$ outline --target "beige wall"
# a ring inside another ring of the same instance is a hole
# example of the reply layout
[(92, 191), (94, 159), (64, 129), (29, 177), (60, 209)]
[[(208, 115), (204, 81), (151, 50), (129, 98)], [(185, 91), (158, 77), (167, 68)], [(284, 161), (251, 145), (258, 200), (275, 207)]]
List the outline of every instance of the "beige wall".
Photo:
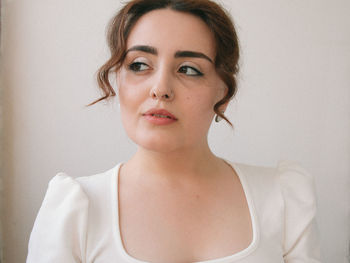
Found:
[[(291, 159), (301, 162), (315, 177), (318, 194), (319, 211), (318, 219), (325, 262), (346, 263), (349, 248), (350, 124), (349, 120), (350, 112), (350, 2), (346, 0), (324, 1), (239, 0), (231, 1), (222, 1), (230, 9), (238, 27), (243, 53), (240, 92), (228, 111), (235, 128), (233, 132), (222, 123), (214, 125), (210, 133), (210, 144), (216, 153), (230, 160), (255, 164), (274, 166), (279, 159)], [(4, 90), (3, 95), (3, 109), (5, 114), (4, 155), (4, 213), (5, 263), (24, 263), (30, 231), (46, 190), (48, 181), (59, 171), (64, 171), (73, 176), (81, 176), (103, 171), (131, 156), (136, 147), (127, 138), (121, 126), (116, 102), (109, 105), (102, 104), (89, 108), (83, 106), (99, 96), (93, 76), (96, 70), (106, 57), (107, 51), (104, 41), (104, 26), (119, 4), (114, 0), (97, 1), (87, 0), (2, 0), (5, 12), (2, 52)]]

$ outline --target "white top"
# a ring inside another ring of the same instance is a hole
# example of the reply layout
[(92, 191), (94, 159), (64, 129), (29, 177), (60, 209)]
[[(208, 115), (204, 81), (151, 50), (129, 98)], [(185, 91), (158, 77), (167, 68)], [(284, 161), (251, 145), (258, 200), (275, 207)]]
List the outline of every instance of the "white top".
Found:
[[(59, 173), (51, 180), (43, 202), (38, 214), (30, 237), (27, 263), (109, 263), (113, 262), (122, 263), (140, 263), (144, 262), (130, 256), (125, 250), (122, 243), (119, 226), (118, 205), (118, 175), (120, 163), (113, 168), (105, 172), (91, 176), (80, 177), (75, 179), (63, 173)], [(311, 263), (321, 263), (317, 229), (315, 222), (316, 203), (313, 179), (308, 173), (297, 164), (286, 161), (280, 161), (276, 168), (260, 167), (236, 163), (229, 163), (235, 170), (241, 182), (248, 204), (253, 226), (253, 240), (247, 248), (230, 256), (216, 259), (198, 262), (203, 263)]]

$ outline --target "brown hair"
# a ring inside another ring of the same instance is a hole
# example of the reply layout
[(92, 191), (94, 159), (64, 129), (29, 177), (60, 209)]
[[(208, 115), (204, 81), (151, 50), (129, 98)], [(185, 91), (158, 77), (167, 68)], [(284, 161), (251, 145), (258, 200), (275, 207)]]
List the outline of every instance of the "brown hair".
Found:
[(117, 95), (109, 82), (109, 74), (118, 70), (123, 63), (126, 55), (126, 42), (132, 28), (140, 17), (153, 10), (169, 8), (175, 11), (190, 13), (198, 17), (204, 21), (214, 34), (216, 43), (216, 50), (215, 65), (217, 73), (227, 86), (227, 92), (223, 98), (214, 105), (214, 112), (228, 122), (232, 127), (231, 123), (218, 108), (229, 101), (236, 93), (237, 88), (236, 77), (238, 71), (239, 49), (238, 39), (234, 25), (228, 14), (219, 5), (212, 1), (208, 0), (133, 0), (128, 3), (113, 17), (108, 26), (107, 39), (111, 55), (107, 62), (98, 70), (97, 77), (98, 84), (103, 93), (102, 97), (88, 105), (89, 106), (108, 98)]

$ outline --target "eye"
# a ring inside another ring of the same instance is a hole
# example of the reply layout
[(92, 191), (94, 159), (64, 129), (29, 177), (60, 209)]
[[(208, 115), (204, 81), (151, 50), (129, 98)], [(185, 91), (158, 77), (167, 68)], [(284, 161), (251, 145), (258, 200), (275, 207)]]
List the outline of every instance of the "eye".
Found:
[(140, 62), (136, 62), (132, 63), (127, 67), (131, 70), (135, 72), (141, 72), (146, 70), (150, 68), (147, 64)]
[(181, 66), (178, 71), (179, 73), (183, 73), (189, 76), (203, 76), (204, 74), (198, 70), (193, 67), (189, 66)]

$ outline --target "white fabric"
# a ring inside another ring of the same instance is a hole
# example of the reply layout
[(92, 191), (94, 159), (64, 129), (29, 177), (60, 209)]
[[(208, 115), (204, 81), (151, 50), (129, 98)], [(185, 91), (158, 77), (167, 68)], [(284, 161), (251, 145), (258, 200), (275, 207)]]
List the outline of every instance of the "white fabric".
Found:
[[(129, 256), (123, 247), (119, 231), (118, 212), (118, 175), (120, 164), (103, 173), (74, 179), (62, 173), (58, 174), (50, 181), (48, 189), (37, 217), (30, 237), (27, 263), (109, 263), (113, 262), (122, 263), (139, 263), (144, 262)], [(320, 262), (320, 253), (317, 230), (315, 221), (316, 203), (313, 179), (308, 173), (297, 164), (286, 161), (280, 161), (276, 168), (260, 167), (236, 163), (229, 163), (236, 171), (242, 184), (248, 204), (253, 226), (253, 241), (247, 248), (231, 256), (200, 262), (211, 263), (313, 263)]]

